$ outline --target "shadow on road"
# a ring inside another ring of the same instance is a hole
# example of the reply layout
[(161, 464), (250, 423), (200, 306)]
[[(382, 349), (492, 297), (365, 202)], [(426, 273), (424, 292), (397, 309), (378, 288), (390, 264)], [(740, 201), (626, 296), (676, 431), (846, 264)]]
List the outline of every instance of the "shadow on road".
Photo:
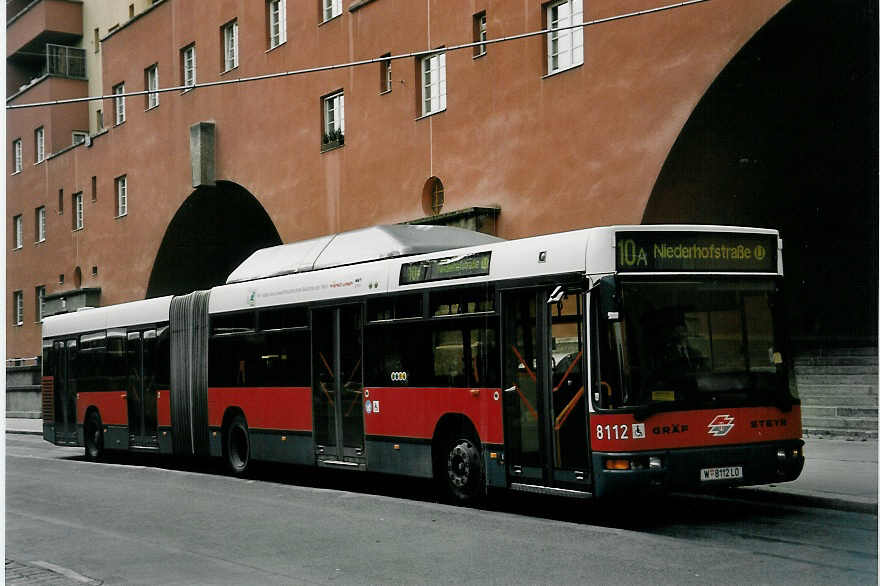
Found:
[[(476, 508), (483, 510), (567, 522), (650, 532), (663, 531), (673, 525), (703, 526), (726, 525), (750, 520), (765, 523), (775, 523), (795, 513), (792, 509), (776, 504), (737, 499), (734, 490), (716, 494), (638, 494), (600, 501), (575, 499), (513, 492), (495, 489)], [(246, 478), (262, 482), (384, 496), (422, 502), (441, 502), (432, 480), (403, 477), (374, 473), (358, 473), (303, 466), (257, 462), (250, 465)], [(229, 476), (220, 459), (179, 458), (146, 454), (109, 453), (103, 462), (126, 466), (142, 466), (212, 475)], [(74, 461), (87, 461), (83, 455), (64, 458)]]

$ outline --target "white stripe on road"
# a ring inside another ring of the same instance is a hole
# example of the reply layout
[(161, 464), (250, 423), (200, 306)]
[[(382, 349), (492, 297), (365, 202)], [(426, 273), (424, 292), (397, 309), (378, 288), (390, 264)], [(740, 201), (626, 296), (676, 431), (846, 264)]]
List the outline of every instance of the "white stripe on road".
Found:
[(44, 561), (33, 561), (29, 564), (48, 570), (84, 584), (98, 585), (102, 583), (101, 581), (92, 579), (82, 575), (72, 570)]

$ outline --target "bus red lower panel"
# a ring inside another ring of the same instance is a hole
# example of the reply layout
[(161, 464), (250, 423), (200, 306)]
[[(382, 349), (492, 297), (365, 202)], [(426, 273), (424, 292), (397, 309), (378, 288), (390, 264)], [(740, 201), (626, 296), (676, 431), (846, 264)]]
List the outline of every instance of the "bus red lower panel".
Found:
[(224, 414), (229, 407), (238, 407), (243, 411), (249, 428), (300, 431), (312, 431), (312, 404), (311, 389), (307, 387), (280, 387), (216, 388), (208, 388), (208, 422), (210, 427), (221, 427)]
[(438, 422), (443, 415), (449, 413), (460, 413), (468, 417), (474, 424), (482, 442), (487, 443), (503, 444), (502, 406), (499, 389), (381, 387), (366, 389), (364, 401), (370, 401), (369, 409), (365, 403), (365, 431), (368, 436), (387, 436), (405, 438), (431, 439)]
[(611, 414), (591, 413), (590, 418), (591, 450), (601, 452), (629, 452), (676, 448), (721, 446), (775, 441), (800, 438), (802, 434), (800, 405), (794, 405), (790, 411), (785, 412), (775, 407), (754, 407), (707, 409), (691, 411), (678, 411), (653, 414), (643, 421), (637, 421), (633, 413)]
[(123, 390), (117, 391), (83, 392), (77, 393), (77, 423), (83, 423), (86, 411), (91, 405), (98, 409), (103, 425), (128, 425), (127, 406), (127, 393)]

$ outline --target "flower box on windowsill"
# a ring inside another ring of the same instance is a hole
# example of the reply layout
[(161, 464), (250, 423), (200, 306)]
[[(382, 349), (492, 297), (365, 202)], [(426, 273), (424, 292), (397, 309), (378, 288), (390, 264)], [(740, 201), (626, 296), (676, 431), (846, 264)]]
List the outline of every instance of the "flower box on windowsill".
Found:
[(324, 133), (322, 137), (321, 151), (323, 152), (340, 147), (344, 145), (344, 134), (340, 131), (332, 131), (329, 133)]

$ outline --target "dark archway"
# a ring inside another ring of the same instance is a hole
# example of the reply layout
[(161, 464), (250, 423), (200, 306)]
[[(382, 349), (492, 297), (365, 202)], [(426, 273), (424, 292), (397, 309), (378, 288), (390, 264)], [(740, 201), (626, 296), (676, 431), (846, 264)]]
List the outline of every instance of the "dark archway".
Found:
[(877, 3), (863, 0), (812, 1), (793, 0), (753, 37), (713, 83), (684, 127), (659, 176), (643, 218), (643, 223), (684, 222), (775, 227), (782, 231), (791, 334), (801, 346), (877, 342), (878, 153), (877, 148)]
[(181, 294), (222, 284), (237, 265), (257, 249), (281, 244), (280, 236), (272, 221), (260, 203), (244, 188), (234, 183), (218, 181), (216, 187), (198, 187), (183, 203), (168, 226), (154, 264), (147, 291), (148, 298), (172, 294)]

